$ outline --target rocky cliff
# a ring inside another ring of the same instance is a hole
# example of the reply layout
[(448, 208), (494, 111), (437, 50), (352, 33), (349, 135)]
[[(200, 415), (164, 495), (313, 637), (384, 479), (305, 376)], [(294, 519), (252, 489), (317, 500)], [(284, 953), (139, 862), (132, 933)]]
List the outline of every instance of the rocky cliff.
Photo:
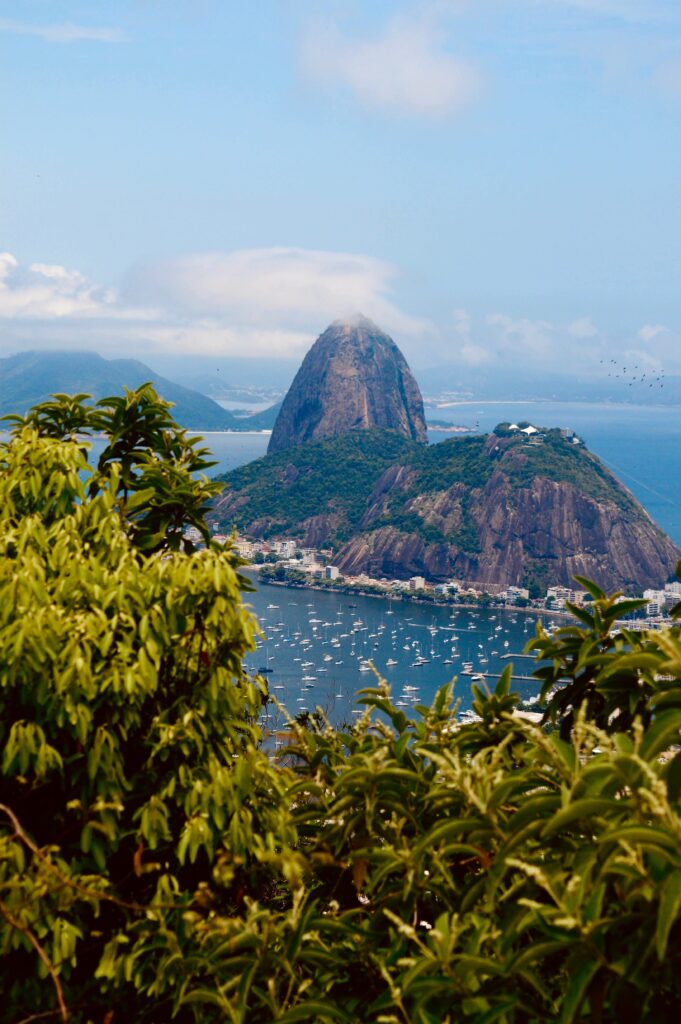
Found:
[(351, 322), (335, 322), (320, 336), (307, 354), (284, 400), (273, 430), (268, 451), (278, 452), (306, 442), (334, 436), (358, 429), (383, 428), (420, 442), (427, 440), (423, 403), (419, 388), (402, 354), (392, 339), (366, 318), (359, 317)]
[(345, 573), (400, 578), (421, 574), (434, 581), (456, 578), (489, 583), (521, 584), (568, 584), (575, 574), (588, 576), (608, 590), (639, 592), (647, 586), (660, 586), (672, 576), (681, 553), (651, 519), (633, 496), (592, 453), (563, 437), (558, 430), (544, 430), (533, 439), (498, 428), (492, 435), (450, 439), (428, 447), (385, 431), (358, 432), (272, 454), (224, 476), (228, 488), (215, 505), (214, 518), (224, 529), (236, 525), (243, 534), (261, 537), (296, 537), (304, 545), (333, 547), (334, 561)]

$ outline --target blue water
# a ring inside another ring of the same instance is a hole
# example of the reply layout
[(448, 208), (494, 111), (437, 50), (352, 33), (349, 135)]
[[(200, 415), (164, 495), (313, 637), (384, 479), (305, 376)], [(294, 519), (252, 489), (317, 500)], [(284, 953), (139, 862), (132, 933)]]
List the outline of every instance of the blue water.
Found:
[[(539, 426), (572, 428), (581, 436), (589, 449), (601, 458), (633, 493), (654, 519), (677, 544), (681, 545), (681, 407), (552, 402), (499, 402), (465, 403), (429, 411), (429, 416), (469, 426), (483, 432), (490, 431), (498, 422), (527, 420)], [(208, 434), (206, 440), (218, 463), (213, 472), (224, 472), (265, 454), (269, 438), (267, 434)], [(431, 430), (430, 441), (436, 443), (453, 435)]]
[[(517, 611), (440, 607), (320, 591), (287, 588), (258, 582), (256, 592), (245, 597), (265, 632), (256, 653), (245, 660), (249, 670), (266, 670), (270, 691), (292, 716), (320, 707), (335, 726), (352, 721), (358, 715), (357, 690), (376, 685), (376, 676), (368, 666), (370, 661), (391, 686), (394, 701), (408, 714), (414, 705), (431, 703), (437, 690), (458, 675), (455, 691), (462, 712), (471, 708), (471, 673), (486, 673), (491, 687), (509, 661), (514, 667), (514, 688), (527, 701), (539, 695), (539, 683), (519, 677), (530, 676), (534, 662), (520, 655), (525, 644), (535, 633), (536, 617)], [(283, 724), (285, 714), (270, 707), (270, 727)]]

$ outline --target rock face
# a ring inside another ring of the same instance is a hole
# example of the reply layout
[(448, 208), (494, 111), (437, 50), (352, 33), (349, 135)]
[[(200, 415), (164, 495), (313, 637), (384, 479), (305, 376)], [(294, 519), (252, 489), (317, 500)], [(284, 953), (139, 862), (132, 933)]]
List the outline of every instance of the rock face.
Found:
[(584, 576), (611, 590), (640, 591), (646, 587), (659, 587), (673, 574), (679, 555), (675, 545), (643, 517), (635, 519), (614, 506), (585, 496), (570, 483), (536, 478), (531, 485), (512, 491), (504, 479), (494, 475), (485, 486), (467, 494), (455, 486), (443, 494), (425, 496), (417, 504), (425, 523), (435, 526), (461, 521), (463, 499), (468, 498), (468, 514), (476, 534), (478, 551), (466, 551), (449, 539), (431, 540), (420, 531), (405, 532), (388, 525), (356, 534), (333, 558), (340, 571), (352, 576), (364, 573), (380, 577), (405, 578), (417, 574), (438, 582), (453, 578), (488, 584), (524, 585), (530, 581), (569, 586), (574, 575)]
[(307, 442), (356, 430), (377, 427), (394, 431), (403, 436), (424, 443), (427, 439), (423, 402), (419, 388), (402, 354), (392, 339), (368, 319), (360, 317), (351, 322), (335, 322), (320, 336), (307, 354), (284, 400), (271, 436), (268, 452), (278, 452)]
[(605, 589), (639, 593), (646, 587), (660, 587), (673, 576), (681, 552), (647, 514), (634, 497), (592, 453), (567, 441), (558, 430), (544, 430), (538, 440), (502, 431), (483, 437), (455, 438), (428, 447), (386, 431), (354, 432), (276, 453), (225, 475), (228, 486), (214, 507), (214, 521), (227, 531), (233, 525), (247, 536), (266, 538), (294, 537), (304, 546), (333, 548), (333, 562), (346, 574), (406, 579), (419, 574), (435, 582), (454, 578), (473, 582), (528, 586), (569, 585), (574, 575), (587, 576)]

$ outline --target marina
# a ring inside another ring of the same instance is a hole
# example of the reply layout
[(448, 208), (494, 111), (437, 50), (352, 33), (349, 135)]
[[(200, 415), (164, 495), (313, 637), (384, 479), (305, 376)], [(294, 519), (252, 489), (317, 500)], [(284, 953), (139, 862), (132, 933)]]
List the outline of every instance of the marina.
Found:
[[(336, 727), (348, 723), (364, 709), (357, 704), (357, 691), (376, 684), (377, 673), (391, 685), (394, 704), (404, 710), (431, 703), (438, 689), (456, 676), (455, 696), (460, 702), (459, 714), (471, 713), (473, 683), (492, 685), (507, 665), (518, 658), (521, 667), (512, 684), (524, 701), (535, 702), (540, 684), (528, 672), (531, 662), (520, 653), (536, 631), (537, 617), (517, 610), (462, 608), (412, 604), (347, 594), (287, 588), (256, 582), (257, 590), (245, 598), (258, 619), (263, 633), (255, 653), (246, 658), (247, 670), (265, 673), (272, 695), (291, 717), (320, 708)], [(270, 706), (268, 714), (276, 726), (285, 714)]]

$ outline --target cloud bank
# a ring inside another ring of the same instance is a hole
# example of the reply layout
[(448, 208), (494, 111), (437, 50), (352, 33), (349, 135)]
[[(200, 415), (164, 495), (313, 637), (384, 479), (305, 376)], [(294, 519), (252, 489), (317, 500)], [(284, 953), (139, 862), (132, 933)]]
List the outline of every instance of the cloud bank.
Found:
[(130, 268), (119, 289), (94, 282), (78, 270), (39, 261), (23, 266), (12, 253), (0, 253), (0, 354), (31, 348), (86, 348), (110, 356), (133, 356), (153, 362), (155, 356), (301, 358), (318, 334), (332, 321), (362, 312), (391, 334), (415, 366), (455, 365), (470, 371), (549, 373), (603, 373), (601, 362), (615, 355), (620, 362), (681, 373), (681, 335), (661, 322), (638, 325), (627, 334), (613, 337), (586, 315), (564, 322), (511, 315), (502, 311), (474, 315), (466, 309), (456, 309), (447, 322), (437, 324), (404, 311), (395, 296), (400, 272), (392, 264), (361, 254), (279, 247), (273, 248), (195, 253), (168, 260), (149, 262)]
[(418, 339), (432, 329), (428, 322), (406, 314), (395, 301), (393, 289), (398, 270), (388, 263), (362, 255), (280, 247), (276, 248), (190, 254), (171, 260), (144, 263), (129, 270), (120, 289), (98, 285), (77, 270), (37, 262), (23, 267), (12, 253), (0, 253), (0, 345), (6, 352), (29, 347), (86, 347), (109, 354), (141, 354), (150, 359), (154, 353), (299, 358), (321, 330), (336, 318), (363, 312), (403, 339)]
[(643, 325), (638, 329), (616, 337), (598, 327), (588, 315), (566, 322), (562, 322), (513, 316), (498, 312), (475, 318), (464, 310), (456, 309), (448, 329), (450, 339), (450, 361), (458, 359), (463, 366), (473, 370), (483, 368), (516, 373), (523, 370), (535, 377), (542, 373), (601, 375), (608, 371), (603, 365), (614, 356), (619, 364), (681, 374), (681, 335), (663, 324)]

